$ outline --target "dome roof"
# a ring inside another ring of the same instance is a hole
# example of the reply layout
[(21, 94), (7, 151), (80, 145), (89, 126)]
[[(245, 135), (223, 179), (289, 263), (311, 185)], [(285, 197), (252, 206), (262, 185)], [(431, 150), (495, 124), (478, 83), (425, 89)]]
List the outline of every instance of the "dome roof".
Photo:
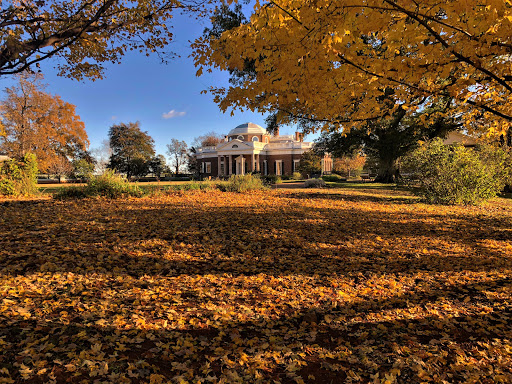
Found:
[(254, 134), (259, 135), (263, 135), (268, 134), (266, 130), (260, 126), (256, 124), (252, 123), (246, 123), (240, 125), (233, 129), (228, 133), (228, 136), (235, 135)]

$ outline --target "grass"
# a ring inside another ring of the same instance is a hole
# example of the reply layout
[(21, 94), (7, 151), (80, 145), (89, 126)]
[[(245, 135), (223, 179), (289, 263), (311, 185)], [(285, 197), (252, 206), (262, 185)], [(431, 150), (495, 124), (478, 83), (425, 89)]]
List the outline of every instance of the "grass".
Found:
[(401, 189), (371, 188), (368, 183), (354, 188), (270, 190), (245, 194), (215, 191), (179, 193), (133, 199), (0, 201), (0, 382), (31, 383), (52, 382), (173, 383), (186, 382), (301, 383), (329, 383), (512, 382), (512, 205), (509, 199), (495, 199), (480, 207), (428, 206)]

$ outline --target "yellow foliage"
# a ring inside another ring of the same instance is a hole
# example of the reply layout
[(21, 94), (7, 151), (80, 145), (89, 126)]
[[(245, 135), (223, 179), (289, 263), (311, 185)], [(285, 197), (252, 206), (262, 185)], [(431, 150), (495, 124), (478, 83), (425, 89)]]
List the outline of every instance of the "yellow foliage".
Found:
[(490, 132), (494, 121), (501, 127), (495, 133), (501, 133), (509, 127), (512, 120), (512, 90), (510, 65), (512, 38), (512, 7), (508, 1), (496, 0), (440, 1), (351, 0), (338, 2), (291, 0), (282, 0), (277, 3), (266, 1), (256, 4), (249, 22), (226, 32), (218, 40), (201, 38), (194, 43), (194, 58), (197, 65), (228, 69), (239, 68), (241, 59), (254, 60), (255, 75), (226, 89), (212, 88), (221, 109), (242, 108), (253, 110), (282, 110), (278, 118), (284, 122), (294, 121), (302, 117), (325, 122), (325, 126), (351, 126), (388, 114), (390, 109), (382, 102), (384, 96), (409, 107), (411, 113), (419, 107), (434, 103), (440, 99), (451, 98), (456, 108), (449, 113), (462, 114), (469, 129)]

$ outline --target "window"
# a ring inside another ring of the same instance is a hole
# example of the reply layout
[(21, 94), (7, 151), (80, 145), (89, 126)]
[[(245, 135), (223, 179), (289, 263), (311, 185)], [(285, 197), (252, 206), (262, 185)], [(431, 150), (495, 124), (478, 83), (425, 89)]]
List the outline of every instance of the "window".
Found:
[(259, 140), (260, 139), (256, 136), (253, 136), (252, 139), (253, 142), (258, 142)]
[(229, 137), (229, 141), (230, 141), (234, 138), (231, 137)]
[(237, 139), (243, 141), (244, 139), (245, 138), (241, 135), (238, 135)]
[(224, 161), (221, 161), (220, 166), (220, 175), (225, 175), (225, 166)]
[(211, 172), (211, 162), (206, 162), (205, 165), (205, 173), (210, 174)]
[(266, 143), (270, 142), (269, 141), (268, 137), (265, 137), (264, 142)]
[(275, 174), (279, 176), (283, 174), (283, 161), (281, 160), (276, 160), (275, 165)]
[(233, 148), (238, 148), (238, 144), (237, 146), (236, 144), (231, 147)]
[(293, 172), (297, 172), (298, 168), (299, 168), (299, 164), (300, 160), (293, 160)]
[(267, 160), (264, 160), (263, 163), (263, 173), (264, 175), (268, 175), (268, 167)]

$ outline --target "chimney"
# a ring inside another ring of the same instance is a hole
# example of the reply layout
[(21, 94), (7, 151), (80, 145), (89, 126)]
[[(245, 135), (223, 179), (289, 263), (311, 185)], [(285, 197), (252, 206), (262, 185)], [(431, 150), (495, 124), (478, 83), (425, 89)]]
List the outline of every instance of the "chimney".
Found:
[(276, 126), (275, 130), (274, 131), (274, 136), (277, 137), (279, 136), (279, 126)]
[(302, 132), (295, 132), (295, 141), (303, 142), (303, 140), (304, 136)]

